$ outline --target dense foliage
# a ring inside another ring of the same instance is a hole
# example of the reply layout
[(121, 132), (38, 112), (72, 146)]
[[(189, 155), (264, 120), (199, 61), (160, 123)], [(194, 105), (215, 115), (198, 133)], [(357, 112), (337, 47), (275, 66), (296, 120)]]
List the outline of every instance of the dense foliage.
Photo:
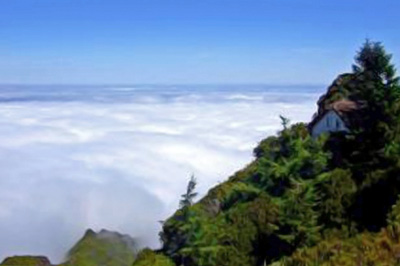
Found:
[[(329, 212), (338, 212), (342, 210), (330, 210), (328, 205), (318, 204), (320, 198), (328, 197), (331, 201), (336, 192), (330, 190), (330, 176), (327, 166), (329, 158), (329, 153), (323, 150), (326, 139), (312, 140), (304, 124), (297, 124), (281, 131), (278, 136), (268, 138), (255, 149), (256, 161), (224, 183), (211, 190), (200, 202), (190, 207), (188, 213), (180, 209), (168, 220), (164, 224), (164, 229), (161, 235), (164, 244), (163, 251), (173, 259), (177, 265), (258, 265), (290, 253), (298, 247), (315, 244), (320, 238), (319, 208), (326, 208), (325, 214), (329, 216)], [(331, 175), (337, 175), (342, 178), (341, 182), (347, 182), (346, 173), (335, 170)], [(342, 195), (337, 196), (347, 205), (347, 193), (342, 200)], [(319, 179), (312, 178), (323, 174)]]
[(131, 266), (135, 258), (135, 248), (133, 240), (128, 236), (119, 234), (119, 233), (103, 230), (97, 233), (89, 229), (82, 238), (69, 252), (67, 260), (62, 266), (97, 266), (101, 265), (108, 266)]
[(317, 138), (311, 138), (307, 125), (301, 123), (290, 126), (288, 119), (281, 117), (283, 129), (275, 136), (267, 137), (254, 150), (255, 160), (244, 169), (213, 189), (196, 204), (181, 208), (163, 224), (163, 230), (160, 234), (163, 245), (162, 252), (173, 260), (175, 265), (196, 266), (250, 266), (271, 264), (278, 265), (374, 265), (381, 260), (388, 265), (398, 264), (399, 250), (400, 208), (396, 205), (388, 216), (400, 193), (400, 169), (399, 108), (400, 90), (394, 67), (390, 62), (391, 56), (387, 54), (381, 44), (367, 41), (357, 54), (352, 73), (341, 75), (332, 84), (318, 102), (319, 113), (325, 112), (335, 101), (343, 99), (357, 103), (358, 108), (346, 119), (352, 130), (346, 134), (340, 133), (325, 134)]
[(148, 265), (157, 266), (174, 266), (174, 264), (169, 258), (164, 255), (155, 253), (155, 252), (149, 249), (143, 249), (138, 255), (136, 260), (133, 265), (134, 266), (150, 266)]
[[(339, 100), (355, 103), (357, 108), (343, 118), (351, 131), (326, 134), (313, 138), (309, 133), (309, 125), (302, 123), (290, 125), (288, 118), (281, 117), (282, 129), (277, 135), (266, 138), (254, 149), (255, 160), (224, 182), (213, 188), (199, 202), (194, 203), (196, 180), (192, 177), (181, 200), (179, 209), (170, 218), (163, 222), (163, 228), (160, 234), (162, 248), (156, 252), (146, 248), (139, 253), (133, 266), (251, 266), (271, 265), (278, 266), (335, 265), (400, 265), (400, 87), (394, 66), (390, 63), (391, 57), (380, 43), (366, 41), (356, 56), (353, 72), (340, 75), (332, 84), (318, 102), (317, 117), (329, 109)], [(101, 243), (90, 233), (72, 249), (67, 265), (132, 265), (134, 254), (116, 242)]]
[(313, 265), (319, 265), (323, 266), (338, 265), (348, 266), (357, 265), (378, 265), (387, 266), (400, 265), (400, 201), (398, 201), (389, 214), (388, 221), (388, 226), (377, 233), (365, 232), (358, 234), (352, 237), (348, 237), (344, 232), (333, 232), (322, 241), (315, 246), (300, 249), (293, 253), (292, 256), (284, 258), (272, 265), (275, 266), (290, 266)]

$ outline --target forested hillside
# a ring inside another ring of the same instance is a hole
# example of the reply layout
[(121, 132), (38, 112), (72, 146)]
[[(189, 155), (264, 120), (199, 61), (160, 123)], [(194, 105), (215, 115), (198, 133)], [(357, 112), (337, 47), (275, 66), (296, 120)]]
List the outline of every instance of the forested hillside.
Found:
[[(103, 231), (97, 234), (89, 230), (71, 251), (65, 265), (78, 266), (93, 265), (136, 266), (243, 266), (360, 265), (400, 265), (400, 85), (390, 56), (381, 44), (367, 41), (356, 55), (352, 72), (339, 75), (317, 103), (318, 108), (313, 121), (291, 125), (289, 119), (282, 117), (282, 129), (275, 135), (262, 140), (254, 150), (254, 159), (249, 165), (232, 176), (226, 181), (211, 189), (206, 196), (196, 202), (196, 179), (191, 179), (180, 203), (180, 208), (164, 222), (160, 237), (162, 248), (158, 250), (144, 249), (137, 254), (133, 240), (127, 236)], [(329, 110), (337, 111), (349, 130), (326, 133), (312, 137), (309, 130)], [(51, 265), (45, 257), (13, 257), (5, 260), (1, 265)]]
[(303, 123), (291, 125), (287, 118), (282, 118), (282, 129), (277, 135), (266, 138), (254, 150), (255, 160), (228, 180), (210, 190), (207, 195), (195, 204), (184, 204), (174, 215), (164, 222), (160, 235), (163, 247), (158, 251), (145, 250), (133, 265), (235, 266), (278, 265), (400, 265), (400, 202), (396, 204), (400, 191), (400, 120), (399, 110), (400, 88), (391, 57), (380, 43), (367, 41), (357, 54), (352, 72), (339, 75), (318, 102), (317, 116), (330, 108), (335, 101), (344, 100), (354, 102), (358, 107), (346, 118), (350, 132), (335, 132), (314, 138), (310, 136), (308, 125)]

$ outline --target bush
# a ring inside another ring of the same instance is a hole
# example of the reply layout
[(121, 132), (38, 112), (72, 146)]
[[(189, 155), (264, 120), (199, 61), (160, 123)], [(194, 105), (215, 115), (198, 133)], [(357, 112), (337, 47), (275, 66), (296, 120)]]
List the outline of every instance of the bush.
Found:
[(175, 265), (169, 258), (164, 255), (155, 252), (151, 250), (146, 248), (139, 252), (135, 261), (132, 266), (175, 266)]
[(356, 185), (352, 178), (351, 172), (349, 170), (339, 169), (335, 169), (335, 170), (322, 174), (318, 177), (316, 187), (318, 195), (318, 201), (317, 208), (319, 215), (319, 223), (324, 225), (325, 228), (340, 227), (349, 222), (348, 209), (354, 201), (354, 197), (357, 190)]

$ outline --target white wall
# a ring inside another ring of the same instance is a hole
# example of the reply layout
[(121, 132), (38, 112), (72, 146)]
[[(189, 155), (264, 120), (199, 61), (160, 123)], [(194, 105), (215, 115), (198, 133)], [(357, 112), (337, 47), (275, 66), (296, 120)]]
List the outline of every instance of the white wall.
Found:
[(323, 133), (327, 132), (348, 131), (350, 130), (345, 126), (345, 125), (343, 121), (336, 112), (332, 111), (329, 111), (324, 115), (322, 119), (321, 119), (316, 123), (312, 129), (312, 137), (316, 137)]

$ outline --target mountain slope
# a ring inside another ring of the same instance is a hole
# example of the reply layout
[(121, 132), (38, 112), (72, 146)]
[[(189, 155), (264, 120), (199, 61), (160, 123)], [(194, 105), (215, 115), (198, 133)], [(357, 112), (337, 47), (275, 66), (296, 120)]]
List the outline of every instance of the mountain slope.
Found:
[(114, 232), (102, 230), (98, 233), (88, 229), (82, 239), (69, 251), (67, 262), (61, 265), (64, 266), (100, 266), (98, 265), (107, 266), (129, 266), (133, 263), (136, 253), (136, 245), (134, 240), (130, 236), (121, 234)]
[(10, 257), (5, 259), (0, 265), (5, 266), (51, 266), (51, 264), (49, 260), (45, 257), (41, 256), (13, 256), (15, 257)]
[[(338, 100), (352, 101), (359, 106), (349, 133), (340, 132), (322, 135), (316, 139), (311, 137), (306, 124), (287, 125), (287, 120), (282, 120), (283, 129), (277, 135), (266, 138), (254, 150), (255, 160), (244, 169), (213, 189), (197, 203), (180, 209), (164, 223), (160, 236), (163, 243), (162, 254), (172, 259), (176, 265), (195, 266), (255, 266), (268, 264), (281, 265), (353, 265), (357, 259), (352, 260), (352, 255), (366, 258), (361, 263), (378, 263), (380, 256), (389, 264), (397, 260), (398, 232), (388, 225), (388, 214), (400, 195), (400, 87), (388, 54), (379, 43), (366, 42), (356, 57), (356, 63), (353, 67), (354, 71), (339, 76), (320, 99), (318, 113), (323, 112)], [(336, 254), (336, 249), (343, 245), (343, 252)], [(382, 243), (374, 238), (385, 239)], [(329, 255), (331, 251), (337, 255)]]

